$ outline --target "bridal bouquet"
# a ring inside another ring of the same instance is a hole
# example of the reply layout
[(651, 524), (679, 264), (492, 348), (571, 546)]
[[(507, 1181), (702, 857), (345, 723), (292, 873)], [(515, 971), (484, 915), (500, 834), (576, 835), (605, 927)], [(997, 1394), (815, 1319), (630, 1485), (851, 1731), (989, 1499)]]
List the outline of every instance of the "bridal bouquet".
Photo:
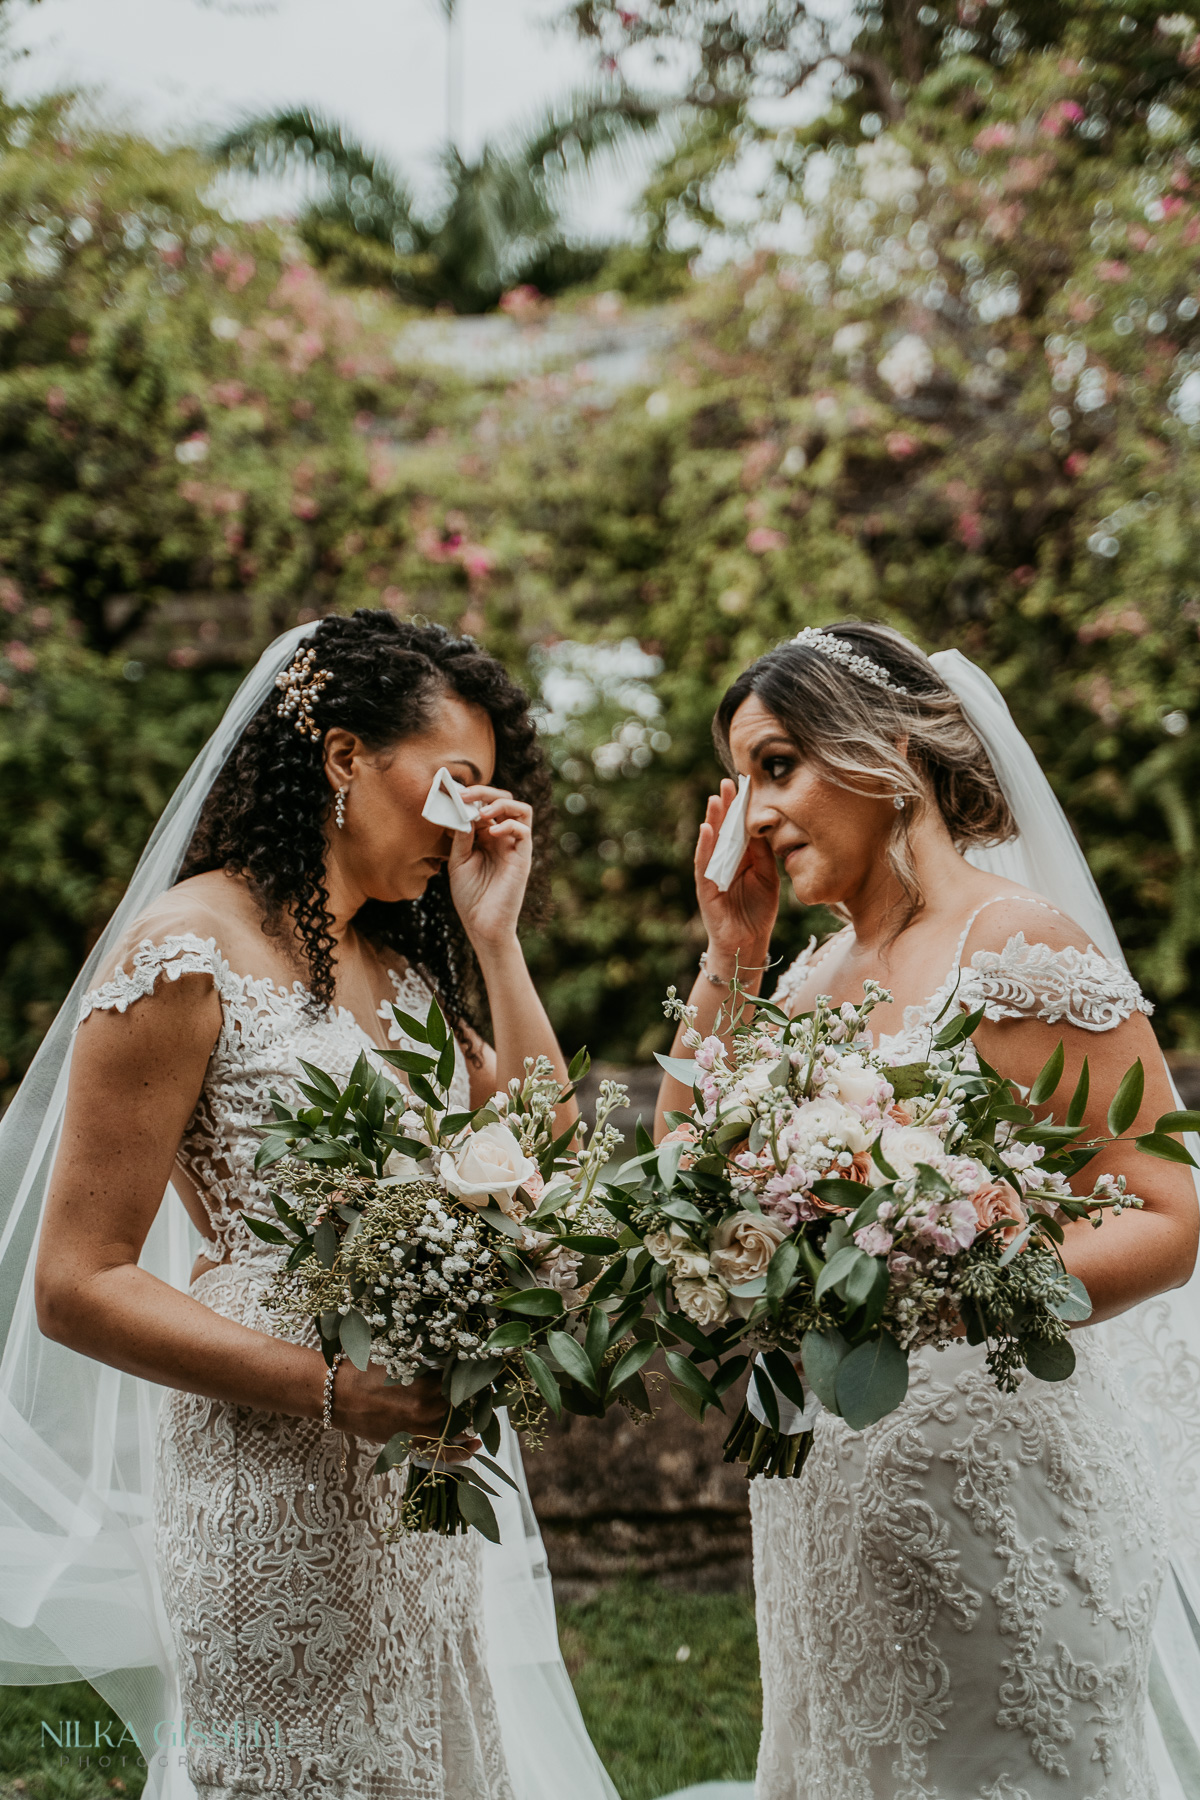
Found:
[[(521, 1429), (537, 1425), (544, 1400), (556, 1410), (598, 1411), (598, 1371), (608, 1340), (606, 1318), (590, 1304), (589, 1290), (618, 1248), (596, 1179), (622, 1137), (607, 1121), (626, 1093), (614, 1083), (601, 1084), (595, 1127), (585, 1149), (582, 1123), (555, 1135), (554, 1112), (587, 1070), (586, 1052), (575, 1058), (563, 1087), (544, 1058), (526, 1062), (526, 1074), (475, 1112), (448, 1109), (455, 1045), (436, 1001), (423, 1023), (393, 1007), (398, 1024), (422, 1049), (378, 1053), (409, 1077), (404, 1090), (361, 1056), (345, 1087), (309, 1063), (299, 1090), (308, 1104), (294, 1110), (273, 1094), (274, 1118), (255, 1165), (275, 1168), (277, 1226), (246, 1216), (245, 1223), (260, 1239), (291, 1248), (268, 1293), (267, 1308), (283, 1319), (315, 1321), (327, 1364), (341, 1349), (360, 1370), (375, 1361), (399, 1384), (438, 1370), (450, 1411), (438, 1443), (418, 1448), (400, 1431), (382, 1448), (375, 1472), (408, 1463), (407, 1487), (395, 1526), (451, 1534), (472, 1526), (494, 1540), (498, 1535), (488, 1476), (514, 1485), (494, 1459), (501, 1440), (497, 1408), (505, 1406)], [(445, 1444), (467, 1431), (479, 1435), (489, 1453), (456, 1465), (438, 1461)]]
[[(667, 1072), (694, 1090), (691, 1110), (671, 1115), (672, 1136), (656, 1150), (647, 1142), (610, 1188), (606, 1205), (625, 1227), (624, 1244), (640, 1244), (641, 1277), (659, 1312), (658, 1331), (690, 1346), (691, 1356), (668, 1355), (677, 1400), (700, 1417), (747, 1364), (735, 1347), (757, 1351), (751, 1398), (726, 1442), (726, 1460), (744, 1460), (750, 1473), (797, 1474), (811, 1441), (813, 1398), (858, 1430), (892, 1412), (908, 1392), (908, 1353), (919, 1346), (986, 1342), (988, 1367), (1001, 1390), (1013, 1391), (1023, 1369), (1046, 1381), (1065, 1379), (1076, 1365), (1069, 1329), (1092, 1312), (1086, 1289), (1061, 1263), (1065, 1223), (1142, 1205), (1120, 1177), (1102, 1176), (1085, 1196), (1068, 1184), (1101, 1147), (1126, 1133), (1142, 1105), (1141, 1062), (1126, 1073), (1108, 1111), (1109, 1138), (1080, 1141), (1089, 1085), (1087, 1062), (1061, 1122), (1036, 1112), (1060, 1086), (1065, 1063), (1061, 1042), (1027, 1093), (967, 1051), (983, 1012), (955, 1015), (934, 1038), (927, 1061), (892, 1067), (872, 1048), (867, 1026), (873, 1007), (892, 996), (868, 981), (863, 1004), (836, 1007), (820, 996), (812, 1012), (790, 1019), (775, 1006), (733, 990), (731, 1046), (695, 1031), (690, 1010), (672, 993), (665, 1010), (684, 1024), (693, 1059), (658, 1057)], [(1170, 1133), (1197, 1128), (1198, 1115), (1174, 1112), (1136, 1140), (1139, 1149), (1170, 1160), (1192, 1161)]]

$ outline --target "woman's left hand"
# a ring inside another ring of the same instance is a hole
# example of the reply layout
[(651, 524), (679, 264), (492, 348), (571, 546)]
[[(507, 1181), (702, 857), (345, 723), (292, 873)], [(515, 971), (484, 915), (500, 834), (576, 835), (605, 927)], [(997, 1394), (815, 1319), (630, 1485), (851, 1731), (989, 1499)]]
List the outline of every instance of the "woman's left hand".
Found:
[(455, 832), (448, 865), (451, 895), (463, 925), (476, 951), (510, 942), (514, 938), (532, 863), (532, 807), (501, 790), (481, 785), (463, 788), (464, 800), (482, 805), (473, 833)]

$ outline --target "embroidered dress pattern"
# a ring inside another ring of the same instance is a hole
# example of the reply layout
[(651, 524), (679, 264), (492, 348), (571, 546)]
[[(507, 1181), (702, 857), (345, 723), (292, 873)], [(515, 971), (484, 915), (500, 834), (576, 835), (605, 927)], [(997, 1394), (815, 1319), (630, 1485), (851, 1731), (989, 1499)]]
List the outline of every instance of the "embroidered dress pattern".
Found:
[[(1046, 1385), (1027, 1376), (1013, 1396), (999, 1393), (987, 1372), (983, 1346), (920, 1351), (911, 1358), (909, 1395), (897, 1411), (859, 1434), (823, 1411), (800, 1479), (758, 1479), (750, 1487), (765, 1709), (756, 1800), (1158, 1800), (1144, 1733), (1154, 1617), (1166, 1567), (1166, 1528), (1160, 1494), (1122, 1381), (1098, 1329), (1076, 1332), (1077, 1371), (1067, 1382)], [(1148, 1007), (1130, 976), (1094, 951), (1056, 950), (1015, 935), (998, 952), (980, 952), (959, 969), (971, 916), (944, 984), (879, 1046), (896, 1063), (918, 1058), (949, 995), (969, 1011), (986, 1004), (989, 1018), (1034, 1016), (1102, 1031)], [(779, 983), (775, 999), (790, 1010), (820, 955), (811, 944)]]
[[(153, 1511), (158, 1570), (179, 1658), (182, 1716), (189, 1722), (188, 1767), (200, 1800), (283, 1793), (328, 1800), (512, 1800), (484, 1651), (478, 1538), (412, 1534), (389, 1544), (380, 1529), (403, 1484), (403, 1471), (373, 1477), (377, 1447), (324, 1430), (321, 1424), (171, 1390), (160, 1408)], [(84, 999), (80, 1017), (98, 1009), (125, 1011), (166, 979), (205, 973), (221, 998), (222, 1028), (178, 1159), (204, 1199), (211, 1241), (205, 1253), (227, 1259), (192, 1282), (191, 1297), (255, 1330), (286, 1335), (260, 1302), (281, 1253), (246, 1230), (239, 1212), (273, 1220), (268, 1186), (252, 1169), (273, 1088), (296, 1105), (300, 1059), (318, 1064), (343, 1081), (370, 1040), (345, 1008), (311, 1019), (301, 983), (289, 989), (232, 972), (213, 940), (185, 934), (139, 944), (124, 968)], [(422, 1014), (430, 995), (412, 972), (392, 978), (398, 1005)], [(450, 1097), (457, 1108), (469, 1104), (467, 1070), (460, 1050)], [(304, 1325), (286, 1336), (317, 1346), (316, 1333)]]

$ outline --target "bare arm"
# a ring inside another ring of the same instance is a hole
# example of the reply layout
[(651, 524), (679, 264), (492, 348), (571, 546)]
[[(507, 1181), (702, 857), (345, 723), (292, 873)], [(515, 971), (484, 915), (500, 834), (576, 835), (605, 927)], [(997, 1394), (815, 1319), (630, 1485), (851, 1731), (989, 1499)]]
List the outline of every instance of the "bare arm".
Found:
[[(478, 958), (487, 990), (495, 1039), (494, 1050), (479, 1040), (480, 1064), (471, 1070), (471, 1103), (479, 1105), (514, 1078), (524, 1079), (526, 1058), (546, 1057), (563, 1083), (568, 1068), (529, 971), (516, 931), (532, 859), (532, 808), (499, 790), (480, 786), (463, 790), (468, 799), (483, 803), (473, 837), (457, 833), (449, 864), (453, 900)], [(573, 1099), (559, 1108), (555, 1117), (560, 1133), (580, 1115)]]
[[(99, 1361), (166, 1386), (240, 1404), (307, 1418), (321, 1417), (325, 1366), (321, 1352), (241, 1326), (138, 1267), (138, 1259), (169, 1180), (179, 1143), (196, 1103), (221, 1022), (220, 1003), (208, 976), (191, 974), (159, 982), (156, 991), (121, 1012), (94, 1012), (81, 1026), (76, 1039), (62, 1140), (48, 1192), (37, 1258), (35, 1294), (39, 1326), (45, 1335)], [(383, 1442), (398, 1429), (436, 1430), (445, 1410), (435, 1385), (385, 1388), (383, 1370), (374, 1365), (364, 1374), (345, 1362), (336, 1377), (334, 1423), (365, 1438)]]
[[(719, 796), (710, 797), (698, 836), (695, 857), (696, 890), (701, 914), (708, 936), (706, 963), (693, 984), (688, 1000), (697, 1010), (695, 1025), (702, 1035), (712, 1034), (719, 1010), (729, 997), (728, 983), (736, 969), (742, 988), (755, 995), (760, 992), (779, 900), (779, 878), (773, 854), (763, 840), (752, 840), (737, 876), (725, 894), (703, 875), (711, 858), (722, 823), (736, 795), (736, 784), (724, 779)], [(665, 1073), (659, 1090), (654, 1129), (655, 1141), (660, 1140), (667, 1128), (665, 1118), (667, 1111), (688, 1109), (692, 1103), (691, 1091)], [(670, 1055), (686, 1057), (692, 1054), (682, 1042), (682, 1026), (675, 1034)], [(721, 1035), (729, 1043), (731, 1021), (726, 1017)]]
[[(1155, 1294), (1187, 1282), (1194, 1267), (1200, 1233), (1200, 1209), (1191, 1170), (1138, 1152), (1130, 1142), (1100, 1152), (1072, 1183), (1079, 1192), (1089, 1192), (1100, 1174), (1124, 1175), (1129, 1189), (1144, 1200), (1143, 1209), (1105, 1216), (1098, 1230), (1085, 1223), (1068, 1226), (1064, 1254), (1067, 1267), (1083, 1281), (1093, 1302), (1093, 1323), (1108, 1318)], [(1061, 1123), (1086, 1056), (1089, 1067), (1089, 1099), (1084, 1121), (1084, 1138), (1107, 1138), (1107, 1109), (1126, 1070), (1140, 1058), (1146, 1075), (1142, 1108), (1128, 1136), (1149, 1130), (1158, 1116), (1176, 1108), (1162, 1056), (1146, 1016), (1136, 1013), (1108, 1030), (1090, 1031), (1064, 1020), (1053, 1024), (1032, 1016), (981, 1024), (974, 1037), (981, 1054), (1004, 1074), (1028, 1087), (1062, 1040), (1065, 1056), (1065, 1075), (1048, 1106)], [(973, 950), (979, 943), (998, 950), (1020, 929), (1032, 939), (1029, 904), (1015, 897), (1011, 905), (987, 909), (970, 941)], [(1041, 912), (1035, 938), (1056, 950), (1087, 947), (1087, 938), (1071, 921)]]

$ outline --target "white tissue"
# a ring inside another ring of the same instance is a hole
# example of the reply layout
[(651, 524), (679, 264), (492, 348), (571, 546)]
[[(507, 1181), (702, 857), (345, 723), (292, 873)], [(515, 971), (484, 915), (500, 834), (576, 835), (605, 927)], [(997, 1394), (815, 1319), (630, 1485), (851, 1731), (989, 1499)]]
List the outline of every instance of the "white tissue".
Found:
[(749, 797), (749, 776), (741, 775), (738, 780), (737, 794), (724, 820), (712, 855), (705, 871), (706, 878), (714, 883), (722, 893), (727, 891), (737, 873), (748, 845), (748, 837), (745, 824)]
[(455, 831), (470, 831), (481, 810), (480, 803), (469, 803), (464, 800), (462, 787), (443, 766), (437, 770), (422, 809), (422, 817), (433, 823)]

